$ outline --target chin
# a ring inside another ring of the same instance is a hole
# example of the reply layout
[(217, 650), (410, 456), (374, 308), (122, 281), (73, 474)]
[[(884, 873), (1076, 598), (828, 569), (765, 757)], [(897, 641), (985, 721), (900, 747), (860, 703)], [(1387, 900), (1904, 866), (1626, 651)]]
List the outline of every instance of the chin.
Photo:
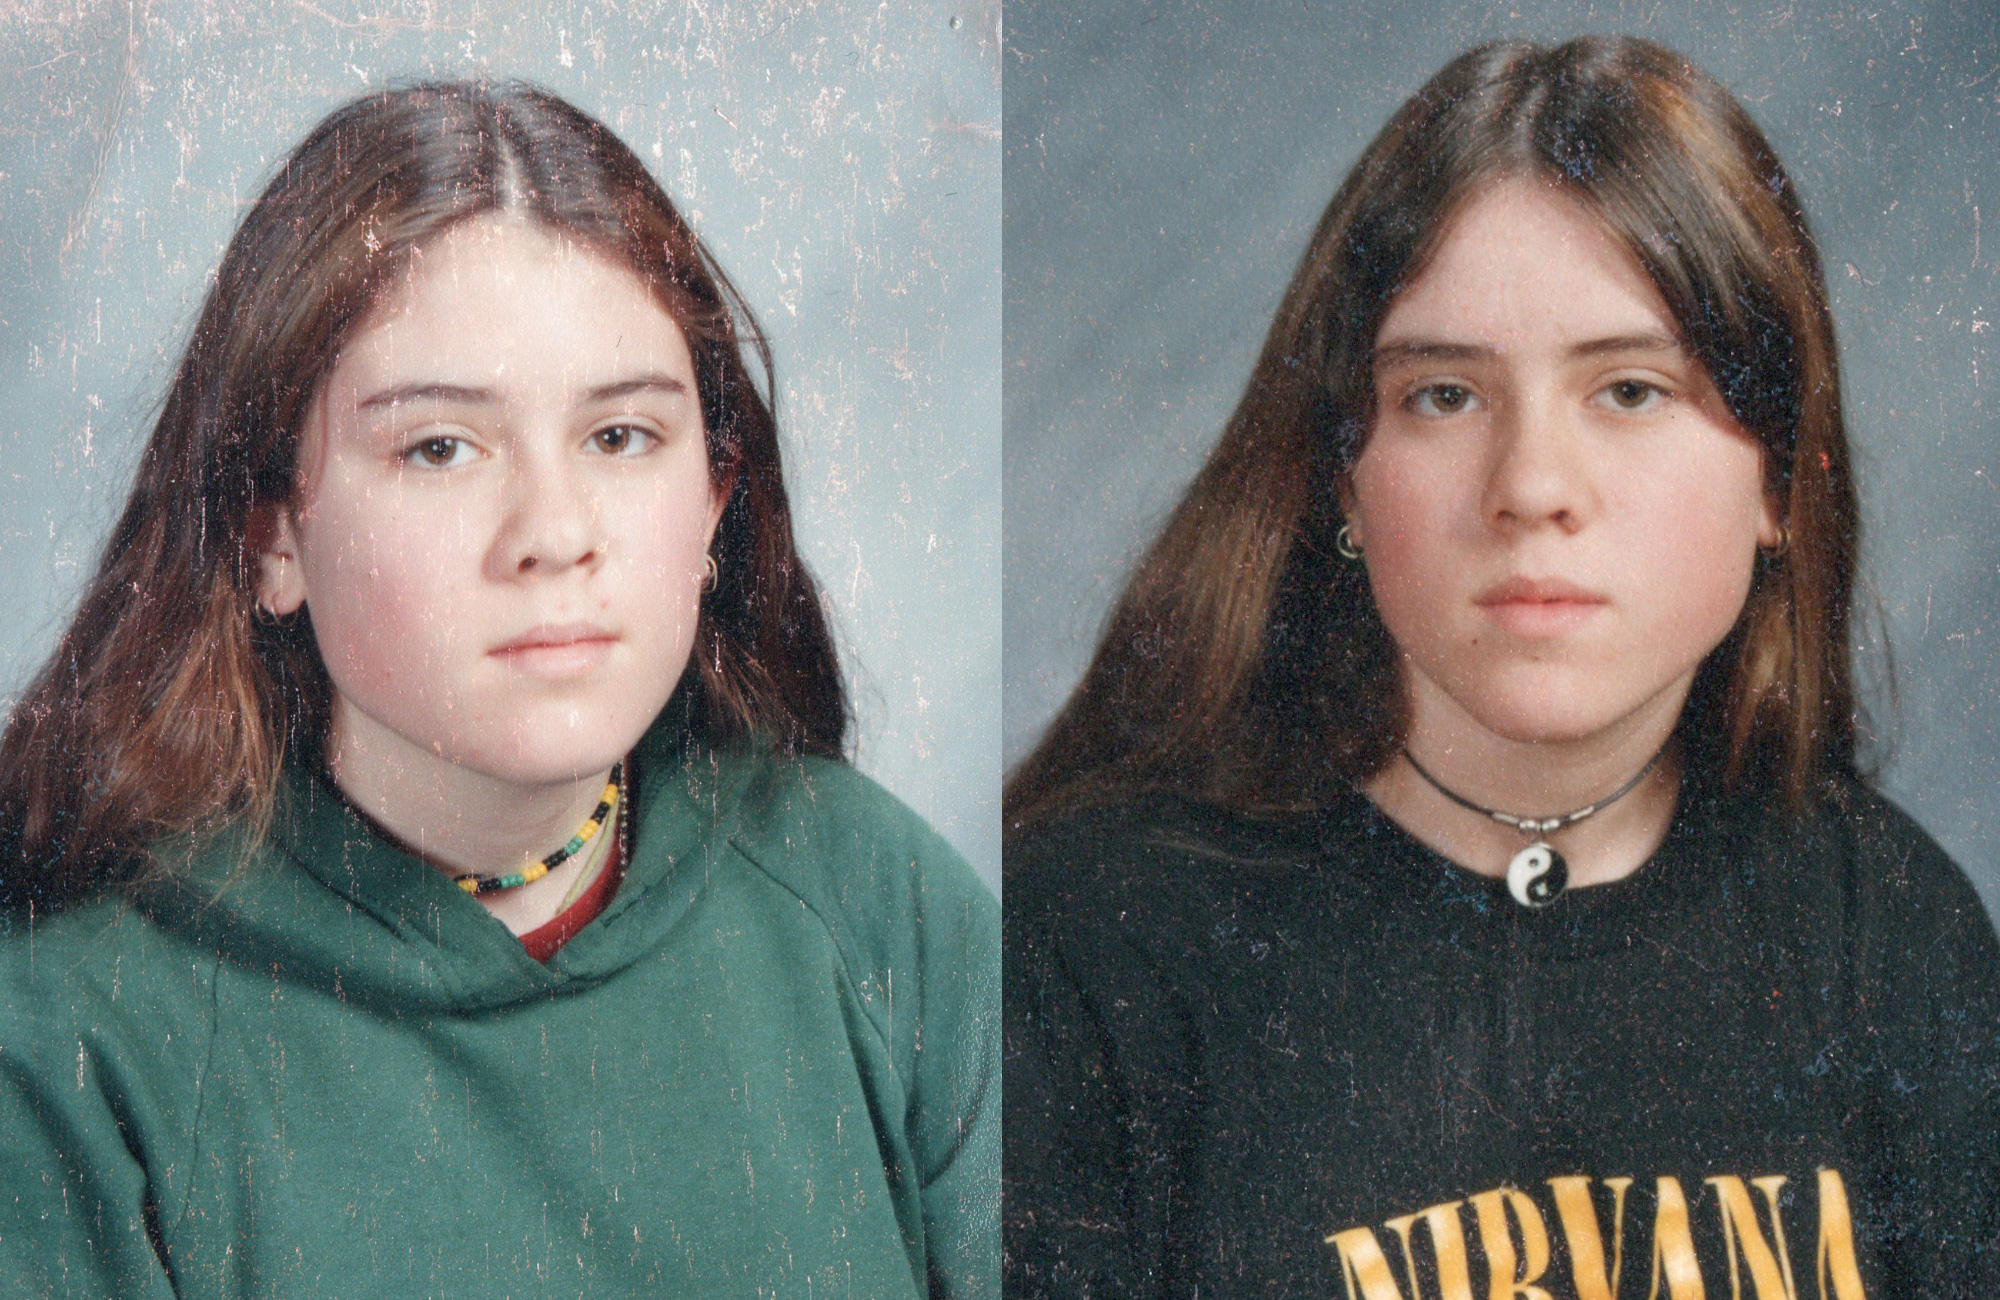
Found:
[(1494, 719), (1476, 716), (1476, 720), (1491, 734), (1503, 740), (1522, 745), (1565, 745), (1589, 740), (1603, 733), (1608, 724), (1596, 721), (1564, 717), (1532, 716), (1504, 716)]
[(550, 753), (523, 754), (509, 747), (468, 746), (445, 756), (455, 765), (471, 773), (524, 790), (568, 784), (597, 776), (625, 755), (626, 750), (601, 746), (590, 749), (571, 749)]
[(1608, 698), (1589, 684), (1566, 680), (1567, 674), (1551, 679), (1537, 675), (1529, 681), (1486, 682), (1466, 694), (1459, 705), (1483, 730), (1501, 739), (1520, 744), (1557, 745), (1586, 741), (1601, 736), (1643, 708), (1644, 699)]
[(647, 729), (658, 710), (639, 719), (620, 711), (620, 716), (608, 718), (586, 714), (576, 725), (563, 725), (566, 719), (525, 720), (496, 734), (492, 731), (482, 737), (468, 737), (451, 757), (452, 762), (497, 780), (524, 787), (556, 785), (598, 775), (627, 755)]

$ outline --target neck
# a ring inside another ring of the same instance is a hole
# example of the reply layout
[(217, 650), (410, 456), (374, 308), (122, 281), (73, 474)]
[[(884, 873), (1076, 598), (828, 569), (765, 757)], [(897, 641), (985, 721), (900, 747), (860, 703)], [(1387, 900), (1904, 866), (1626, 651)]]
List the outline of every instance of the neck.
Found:
[[(1415, 708), (1407, 749), (1441, 785), (1470, 802), (1515, 816), (1540, 819), (1563, 816), (1613, 795), (1659, 754), (1659, 762), (1625, 795), (1582, 820), (1545, 835), (1568, 862), (1571, 887), (1605, 883), (1628, 876), (1650, 858), (1664, 838), (1678, 801), (1681, 769), (1678, 745), (1670, 740), (1680, 711), (1676, 699), (1671, 709), (1646, 710), (1612, 728), (1579, 740), (1514, 741), (1497, 736), (1455, 710)], [(1363, 787), (1373, 803), (1418, 840), (1460, 866), (1484, 876), (1503, 877), (1511, 857), (1535, 837), (1458, 804), (1418, 774), (1401, 755)]]
[[(327, 746), (327, 767), (336, 785), (353, 804), (410, 851), (441, 872), (454, 878), (466, 872), (495, 875), (519, 869), (563, 846), (596, 807), (608, 779), (609, 769), (551, 782), (518, 782), (488, 775), (412, 745), (336, 699)], [(479, 898), (488, 910), (518, 933), (547, 920), (590, 854), (579, 853), (535, 883)]]

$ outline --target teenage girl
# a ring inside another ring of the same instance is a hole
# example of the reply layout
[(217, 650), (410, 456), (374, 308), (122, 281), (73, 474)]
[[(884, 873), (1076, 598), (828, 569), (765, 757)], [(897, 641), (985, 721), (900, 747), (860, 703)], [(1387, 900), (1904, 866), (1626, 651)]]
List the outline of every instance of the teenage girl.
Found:
[(520, 86), (452, 83), (372, 95), (335, 112), (286, 161), (227, 249), (102, 564), (57, 652), (15, 709), (1, 743), (0, 1290), (31, 1296), (692, 1295), (992, 1296), (998, 1288), (997, 908), (964, 863), (909, 812), (842, 762), (847, 707), (819, 596), (794, 547), (772, 413), (743, 356), (769, 354), (728, 282), (643, 166), (605, 127), (547, 93)]
[(1793, 186), (1754, 123), (1720, 86), (1666, 50), (1637, 40), (1582, 39), (1554, 48), (1497, 43), (1456, 58), (1394, 115), (1331, 200), (1220, 444), (1132, 579), (1084, 682), (1009, 786), (1006, 1237), (1010, 1294), (1588, 1300), (1628, 1297), (1983, 1297), (2000, 1294), (2000, 953), (1975, 891), (1929, 837), (1857, 775), (1848, 634), (1858, 521), (1824, 278)]

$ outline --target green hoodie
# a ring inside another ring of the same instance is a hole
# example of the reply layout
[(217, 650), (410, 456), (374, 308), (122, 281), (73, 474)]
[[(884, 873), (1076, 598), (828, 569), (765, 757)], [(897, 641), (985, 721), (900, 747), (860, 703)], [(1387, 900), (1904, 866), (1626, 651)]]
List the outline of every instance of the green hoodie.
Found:
[(628, 874), (609, 907), (544, 966), (452, 882), (377, 836), (322, 780), (289, 773), (269, 840), (240, 872), (240, 843), (223, 837), (196, 848), (168, 883), (28, 922), (0, 936), (0, 1293), (8, 1296), (397, 1297), (998, 1297), (999, 1131), (997, 904), (961, 859), (888, 794), (844, 765), (779, 760), (747, 747), (715, 753), (652, 738), (642, 746)]

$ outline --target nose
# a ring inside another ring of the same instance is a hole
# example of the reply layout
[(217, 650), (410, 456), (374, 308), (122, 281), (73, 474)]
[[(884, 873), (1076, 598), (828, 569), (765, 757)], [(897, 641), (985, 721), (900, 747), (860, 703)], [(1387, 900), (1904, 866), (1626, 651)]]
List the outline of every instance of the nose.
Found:
[(1570, 534), (1580, 529), (1596, 511), (1596, 497), (1587, 464), (1583, 432), (1558, 399), (1528, 394), (1503, 404), (1494, 414), (1482, 510), (1489, 526), (1506, 531), (1530, 530), (1549, 524)]
[(599, 504), (581, 476), (560, 458), (523, 457), (512, 468), (508, 485), (509, 499), (491, 557), (499, 579), (514, 579), (563, 573), (575, 568), (595, 570), (602, 562), (606, 544), (600, 526)]

